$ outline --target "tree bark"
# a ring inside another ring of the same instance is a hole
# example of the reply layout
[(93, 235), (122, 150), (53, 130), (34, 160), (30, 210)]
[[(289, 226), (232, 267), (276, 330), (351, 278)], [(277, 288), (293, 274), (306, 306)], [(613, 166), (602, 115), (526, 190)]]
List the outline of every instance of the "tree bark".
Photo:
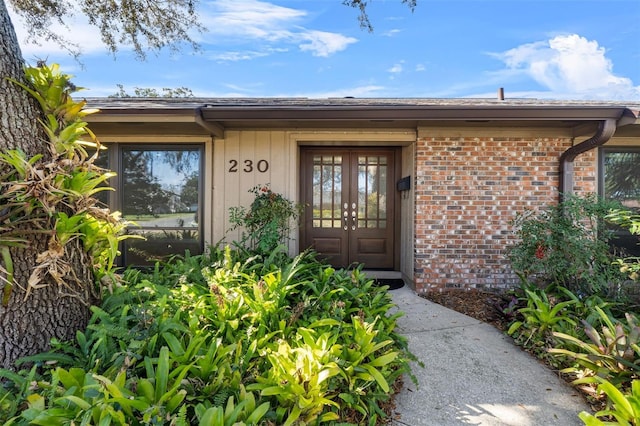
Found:
[(39, 152), (46, 154), (46, 145), (43, 139), (44, 135), (37, 122), (40, 113), (37, 107), (37, 103), (22, 89), (8, 79), (24, 82), (24, 64), (17, 38), (4, 1), (0, 0), (0, 150), (13, 149), (19, 147), (31, 156)]
[[(79, 240), (72, 240), (64, 249), (64, 260), (70, 264), (72, 272), (63, 278), (68, 285), (60, 286), (46, 274), (40, 288), (34, 290), (27, 296), (27, 282), (32, 272), (37, 266), (37, 256), (48, 249), (50, 233), (33, 233), (25, 232), (23, 237), (29, 240), (25, 248), (9, 248), (13, 263), (15, 284), (7, 305), (0, 304), (0, 367), (13, 369), (18, 358), (48, 349), (52, 337), (62, 341), (73, 339), (77, 330), (85, 329), (90, 316), (89, 307), (92, 301), (93, 273), (91, 263)], [(24, 81), (23, 61), (15, 32), (4, 1), (0, 0), (0, 151), (20, 148), (30, 157), (37, 153), (44, 154), (44, 161), (51, 158), (47, 141), (38, 121), (42, 113), (37, 103), (22, 89), (6, 78)], [(0, 268), (0, 296), (6, 283), (6, 277)], [(6, 171), (0, 165), (0, 177)]]
[(15, 285), (6, 308), (0, 305), (0, 365), (4, 368), (14, 368), (14, 363), (18, 358), (38, 353), (47, 349), (52, 338), (62, 341), (74, 340), (76, 330), (85, 330), (90, 316), (89, 303), (91, 299), (90, 287), (93, 277), (90, 269), (85, 266), (90, 263), (83, 251), (80, 243), (77, 239), (64, 247), (68, 259), (75, 253), (76, 258), (67, 260), (72, 264), (73, 272), (84, 285), (80, 286), (74, 282), (69, 282), (67, 286), (60, 286), (47, 277), (43, 283), (45, 287), (34, 290), (27, 297), (25, 289), (27, 280), (33, 269), (37, 266), (35, 257), (38, 253), (46, 251), (48, 242), (45, 233), (30, 239), (29, 247), (11, 250), (14, 267)]

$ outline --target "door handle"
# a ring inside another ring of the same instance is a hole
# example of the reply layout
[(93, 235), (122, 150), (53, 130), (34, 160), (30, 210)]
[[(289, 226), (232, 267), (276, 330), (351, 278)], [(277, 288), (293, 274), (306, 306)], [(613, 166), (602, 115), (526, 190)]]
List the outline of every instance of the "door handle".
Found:
[(351, 229), (354, 230), (356, 230), (356, 217), (357, 215), (355, 210), (352, 210), (351, 214), (352, 220), (352, 225)]

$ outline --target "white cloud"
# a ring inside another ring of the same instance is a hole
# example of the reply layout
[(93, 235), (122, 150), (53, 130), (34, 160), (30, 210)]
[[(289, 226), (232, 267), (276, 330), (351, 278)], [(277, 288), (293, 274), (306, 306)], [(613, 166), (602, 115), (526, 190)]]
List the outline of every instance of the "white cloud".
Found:
[[(300, 26), (300, 21), (307, 16), (307, 11), (285, 7), (257, 0), (215, 0), (201, 3), (199, 12), (199, 20), (206, 29), (204, 33), (191, 33), (191, 37), (207, 49), (211, 45), (237, 46), (251, 45), (245, 49), (232, 49), (226, 54), (211, 55), (214, 59), (229, 61), (245, 60), (285, 51), (291, 46), (297, 46), (303, 51), (309, 52), (315, 56), (326, 57), (345, 49), (358, 39), (337, 33), (308, 29)], [(53, 32), (63, 35), (69, 43), (78, 45), (82, 54), (104, 54), (108, 52), (101, 40), (99, 30), (89, 24), (84, 15), (77, 13), (66, 20), (68, 27), (55, 23), (51, 26)], [(62, 48), (54, 42), (43, 40), (38, 45), (27, 42), (29, 31), (18, 16), (10, 10), (10, 15), (25, 57), (43, 58), (50, 55), (61, 56), (65, 54)]]
[(210, 57), (216, 60), (223, 62), (232, 62), (245, 60), (249, 60), (261, 57), (267, 56), (273, 53), (278, 53), (285, 52), (289, 49), (283, 48), (272, 49), (266, 49), (258, 51), (257, 50), (237, 51), (230, 51), (219, 53), (215, 53), (210, 55)]
[(394, 64), (391, 68), (390, 67), (387, 71), (390, 73), (395, 74), (401, 73), (403, 70), (403, 62), (402, 62)]
[[(203, 37), (203, 42), (217, 45), (221, 38), (226, 42), (259, 44), (278, 43), (282, 45), (295, 44), (303, 51), (310, 52), (313, 56), (326, 57), (343, 50), (359, 40), (338, 33), (309, 29), (300, 26), (299, 21), (307, 15), (306, 11), (288, 8), (257, 0), (240, 1), (236, 0), (217, 0), (206, 4), (210, 10), (201, 19), (208, 32)], [(265, 46), (261, 51), (273, 52), (287, 50), (282, 48), (276, 49), (271, 46)]]
[(220, 61), (227, 61), (232, 62), (244, 60), (248, 60), (269, 55), (269, 52), (263, 51), (264, 52), (256, 51), (229, 51), (221, 53), (212, 55), (213, 58)]
[(415, 68), (416, 73), (417, 72), (421, 72), (426, 70), (426, 69), (425, 65), (421, 64), (417, 64)]
[(640, 86), (634, 86), (633, 82), (628, 78), (616, 76), (613, 71), (613, 64), (606, 56), (606, 50), (598, 44), (596, 40), (591, 41), (576, 34), (557, 36), (547, 41), (541, 41), (522, 45), (499, 54), (494, 55), (505, 63), (507, 67), (503, 75), (515, 76), (524, 74), (549, 90), (556, 98), (593, 99), (608, 99), (631, 100), (640, 98)]
[(349, 44), (357, 42), (357, 39), (351, 37), (347, 37), (340, 34), (320, 31), (306, 31), (300, 34), (300, 36), (305, 42), (301, 43), (299, 46), (302, 51), (310, 51), (314, 56), (327, 57), (334, 53), (341, 51), (347, 48)]
[[(62, 36), (74, 49), (78, 46), (81, 54), (107, 53), (107, 49), (102, 42), (99, 30), (95, 27), (89, 24), (87, 19), (83, 16), (74, 15), (66, 20), (66, 26), (54, 21), (49, 29), (53, 32)], [(11, 2), (7, 3), (10, 18), (14, 26), (23, 57), (30, 62), (31, 58), (46, 59), (49, 55), (64, 56), (68, 56), (66, 51), (57, 42), (50, 40), (30, 40), (30, 31), (25, 25), (24, 21), (11, 9)]]
[(209, 34), (262, 39), (272, 41), (290, 38), (292, 33), (285, 29), (306, 15), (305, 11), (288, 8), (257, 0), (247, 0), (243, 1), (233, 0), (217, 0), (205, 4), (211, 9), (205, 10), (200, 19)]
[(402, 31), (403, 30), (397, 29), (392, 29), (382, 33), (382, 36), (391, 37), (395, 36), (396, 35)]

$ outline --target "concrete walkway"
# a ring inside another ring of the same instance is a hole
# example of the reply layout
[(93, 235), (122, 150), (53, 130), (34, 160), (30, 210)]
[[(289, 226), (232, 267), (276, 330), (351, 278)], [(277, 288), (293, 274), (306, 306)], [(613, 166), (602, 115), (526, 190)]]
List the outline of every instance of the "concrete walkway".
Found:
[(576, 415), (581, 411), (590, 409), (582, 397), (551, 370), (513, 344), (510, 338), (492, 326), (424, 299), (406, 286), (390, 292), (393, 301), (405, 315), (398, 320), (398, 331), (408, 338), (410, 351), (424, 363), (424, 369), (414, 364), (413, 371), (418, 380), (418, 387), (407, 377), (404, 388), (396, 398), (396, 419), (390, 424), (397, 426), (495, 425), (540, 426), (556, 425), (563, 426), (583, 424)]

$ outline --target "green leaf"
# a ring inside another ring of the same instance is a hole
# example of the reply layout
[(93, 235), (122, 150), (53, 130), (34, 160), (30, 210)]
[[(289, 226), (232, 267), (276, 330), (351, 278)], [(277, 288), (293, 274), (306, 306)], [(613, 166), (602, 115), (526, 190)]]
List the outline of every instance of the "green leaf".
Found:
[(597, 418), (591, 414), (587, 412), (584, 411), (580, 413), (579, 412), (578, 416), (584, 423), (587, 426), (604, 426), (605, 424)]
[(246, 422), (249, 425), (254, 425), (259, 423), (259, 422), (269, 410), (270, 406), (269, 402), (265, 402), (259, 406), (247, 417)]
[(521, 321), (515, 321), (509, 328), (507, 331), (507, 334), (510, 335), (514, 334), (523, 324)]
[(381, 367), (388, 364), (392, 362), (398, 357), (399, 353), (400, 352), (390, 352), (386, 354), (376, 358), (368, 364), (374, 367)]
[(169, 350), (167, 346), (161, 347), (156, 370), (155, 381), (155, 401), (159, 401), (163, 397), (167, 390), (167, 387), (169, 375)]
[(169, 400), (166, 405), (167, 411), (167, 412), (172, 413), (184, 400), (187, 394), (187, 390), (181, 389), (170, 399)]
[(171, 333), (167, 332), (163, 332), (161, 335), (169, 347), (172, 353), (179, 357), (185, 354), (183, 346), (179, 339)]
[(155, 393), (155, 389), (152, 383), (147, 379), (142, 378), (138, 380), (137, 385), (137, 393), (151, 403), (155, 403), (154, 397)]
[(603, 381), (597, 388), (605, 393), (615, 406), (615, 410), (612, 410), (612, 414), (614, 414), (619, 421), (618, 415), (626, 421), (634, 419), (634, 411), (632, 406), (623, 393), (611, 383), (607, 381)]
[(211, 407), (205, 411), (204, 415), (200, 418), (199, 423), (200, 426), (220, 426), (224, 425), (224, 412), (222, 407)]
[(390, 389), (388, 384), (386, 380), (382, 374), (374, 367), (370, 365), (362, 365), (363, 368), (367, 370), (375, 380), (382, 390), (386, 393), (388, 393)]
[[(279, 386), (271, 386), (269, 387), (263, 388), (261, 391), (261, 395), (266, 396), (271, 396), (283, 394), (287, 393), (286, 389), (283, 388)], [(251, 385), (251, 388), (255, 388), (255, 386)], [(248, 390), (250, 387), (248, 386), (247, 386)]]
[(63, 401), (68, 401), (78, 406), (80, 409), (85, 410), (89, 409), (91, 406), (91, 404), (85, 400), (77, 396), (73, 395), (67, 395), (56, 399), (56, 402)]

